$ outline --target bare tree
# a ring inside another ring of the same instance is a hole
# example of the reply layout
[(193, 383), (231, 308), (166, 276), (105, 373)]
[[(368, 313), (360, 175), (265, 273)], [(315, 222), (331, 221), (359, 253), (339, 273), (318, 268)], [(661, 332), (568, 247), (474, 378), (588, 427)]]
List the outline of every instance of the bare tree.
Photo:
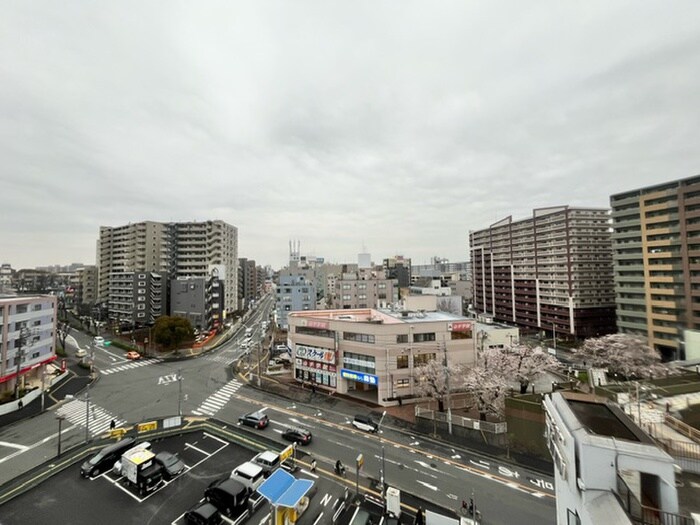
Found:
[(645, 341), (632, 335), (619, 333), (585, 340), (584, 344), (576, 353), (589, 364), (595, 367), (606, 368), (610, 374), (619, 374), (626, 378), (653, 377), (667, 373), (671, 370), (662, 364), (660, 354), (648, 346)]
[(450, 365), (449, 370), (441, 359), (434, 359), (423, 365), (415, 368), (414, 373), (417, 393), (422, 396), (434, 398), (438, 401), (438, 410), (444, 413), (444, 403), (448, 393), (448, 384), (447, 382), (448, 374), (453, 385), (458, 384), (464, 381), (464, 368), (460, 365)]
[(66, 341), (69, 334), (71, 330), (71, 326), (66, 322), (60, 322), (57, 326), (57, 336), (61, 345), (62, 349), (65, 350), (66, 348)]

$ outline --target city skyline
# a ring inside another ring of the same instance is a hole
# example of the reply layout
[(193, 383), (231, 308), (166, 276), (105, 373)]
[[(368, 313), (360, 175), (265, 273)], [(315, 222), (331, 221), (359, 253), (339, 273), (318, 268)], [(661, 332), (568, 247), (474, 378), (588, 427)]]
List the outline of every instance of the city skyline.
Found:
[(700, 156), (694, 141), (699, 134), (700, 50), (696, 28), (700, 3), (659, 4), (590, 2), (585, 5), (451, 2), (439, 4), (381, 2), (369, 4), (190, 4), (164, 6), (124, 2), (103, 6), (80, 1), (65, 5), (43, 2), (5, 5), (0, 23), (0, 116), (0, 169), (5, 220), (0, 227), (0, 259), (16, 269), (79, 262), (94, 265), (99, 228), (150, 220), (168, 222), (222, 220), (239, 228), (239, 255), (279, 269), (289, 260), (289, 239), (301, 241), (301, 252), (335, 262), (354, 262), (361, 251), (371, 253), (374, 261), (400, 253), (423, 265), (435, 254), (456, 261), (468, 260), (468, 233), (507, 217), (526, 218), (532, 209), (564, 205), (608, 209), (612, 194), (698, 175)]

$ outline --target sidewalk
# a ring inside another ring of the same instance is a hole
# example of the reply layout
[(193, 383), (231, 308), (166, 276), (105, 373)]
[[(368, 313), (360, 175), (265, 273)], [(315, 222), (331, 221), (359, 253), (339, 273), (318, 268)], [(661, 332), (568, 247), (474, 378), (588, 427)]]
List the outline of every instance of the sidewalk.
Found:
[[(76, 363), (67, 366), (69, 372), (68, 376), (52, 387), (50, 391), (48, 389), (44, 397), (44, 411), (57, 404), (63, 400), (67, 394), (74, 395), (80, 392), (92, 381), (89, 370), (81, 367)], [(9, 425), (35, 416), (41, 413), (41, 397), (38, 398), (27, 404), (21, 409), (0, 416), (0, 427)]]

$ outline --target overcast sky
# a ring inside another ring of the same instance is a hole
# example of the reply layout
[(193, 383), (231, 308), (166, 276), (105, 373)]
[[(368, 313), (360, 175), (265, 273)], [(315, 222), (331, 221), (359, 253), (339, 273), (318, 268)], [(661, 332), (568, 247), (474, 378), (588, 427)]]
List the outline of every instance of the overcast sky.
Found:
[(483, 228), (504, 217), (526, 218), (533, 208), (560, 205), (607, 207), (612, 193), (700, 174), (700, 1), (442, 1), (195, 2), (57, 1), (3, 1), (0, 10), (0, 260), (18, 268), (75, 262), (94, 264), (99, 225), (116, 226), (144, 220), (173, 221), (221, 219), (239, 227), (239, 256), (280, 267), (288, 261), (289, 239), (300, 240), (302, 253), (337, 262), (355, 262), (358, 252), (369, 251), (375, 261), (400, 253), (423, 265), (433, 255), (466, 261), (468, 231)]

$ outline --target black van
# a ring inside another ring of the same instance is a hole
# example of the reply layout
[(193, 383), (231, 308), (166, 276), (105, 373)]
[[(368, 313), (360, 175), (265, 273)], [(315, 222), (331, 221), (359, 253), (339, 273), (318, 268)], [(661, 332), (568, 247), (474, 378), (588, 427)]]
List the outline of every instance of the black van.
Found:
[(212, 504), (221, 512), (230, 518), (239, 511), (245, 509), (247, 503), (249, 490), (243, 484), (236, 480), (227, 478), (212, 482), (205, 491), (205, 499)]
[(110, 470), (121, 457), (124, 452), (134, 446), (136, 441), (134, 437), (127, 437), (116, 443), (107, 446), (88, 460), (83, 463), (80, 470), (81, 476), (86, 478), (96, 476), (105, 471)]

